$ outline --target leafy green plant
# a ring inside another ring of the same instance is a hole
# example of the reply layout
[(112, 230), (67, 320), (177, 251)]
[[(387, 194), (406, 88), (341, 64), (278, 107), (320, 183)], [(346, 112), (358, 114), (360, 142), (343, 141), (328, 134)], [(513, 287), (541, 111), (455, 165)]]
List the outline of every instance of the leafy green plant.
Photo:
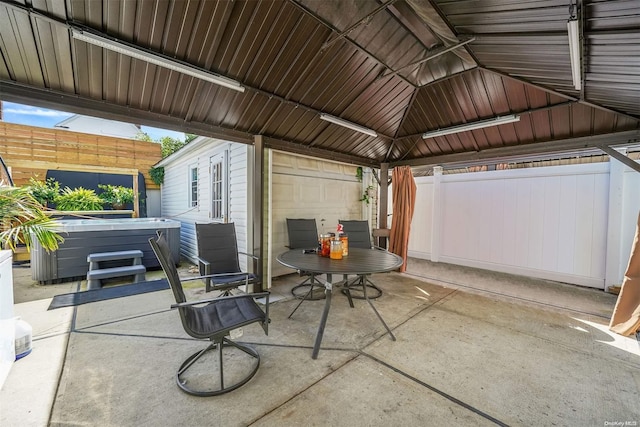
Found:
[(45, 214), (42, 204), (34, 198), (27, 186), (21, 188), (6, 186), (0, 186), (0, 246), (14, 250), (18, 244), (24, 244), (28, 251), (32, 244), (32, 235), (46, 251), (56, 250), (60, 243), (64, 241), (63, 237), (58, 234), (58, 223)]
[(102, 210), (103, 206), (103, 200), (96, 194), (94, 190), (86, 189), (82, 187), (71, 189), (66, 186), (56, 198), (55, 201), (57, 209), (63, 211), (81, 211)]
[(45, 206), (49, 203), (53, 203), (55, 199), (60, 193), (60, 184), (53, 178), (49, 178), (43, 181), (38, 180), (32, 176), (27, 187), (30, 193), (41, 205)]
[(140, 131), (136, 134), (135, 139), (139, 141), (151, 142), (155, 142), (147, 133)]
[(164, 179), (164, 167), (160, 166), (161, 167), (151, 167), (149, 170), (149, 174), (152, 180), (155, 184), (160, 185), (163, 183)]
[(370, 185), (367, 188), (364, 192), (362, 196), (359, 200), (360, 201), (364, 201), (367, 205), (370, 204), (370, 203), (372, 196), (371, 194), (374, 189), (374, 187)]
[(161, 150), (162, 158), (168, 157), (170, 155), (176, 152), (188, 143), (186, 141), (182, 141), (178, 139), (167, 136), (164, 137), (161, 137), (158, 141), (161, 145)]
[(356, 172), (356, 177), (359, 182), (362, 182), (363, 176), (363, 168), (361, 167), (357, 167)]
[(125, 205), (134, 201), (134, 192), (132, 188), (122, 186), (112, 185), (107, 185), (99, 184), (98, 187), (103, 191), (98, 196), (103, 202), (109, 204), (114, 207), (122, 208)]

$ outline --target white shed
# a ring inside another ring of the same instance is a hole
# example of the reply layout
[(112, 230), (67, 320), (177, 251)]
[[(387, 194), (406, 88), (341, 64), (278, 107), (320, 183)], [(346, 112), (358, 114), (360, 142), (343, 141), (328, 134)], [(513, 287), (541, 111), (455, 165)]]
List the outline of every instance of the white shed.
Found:
[(159, 162), (156, 166), (165, 167), (164, 180), (161, 190), (161, 216), (181, 221), (181, 255), (194, 262), (197, 255), (197, 246), (195, 232), (195, 223), (222, 222), (235, 222), (239, 250), (245, 252), (249, 246), (248, 214), (249, 210), (247, 190), (248, 158), (248, 146), (212, 138), (198, 137), (181, 149)]
[[(252, 221), (251, 190), (248, 184), (252, 179), (251, 146), (207, 137), (198, 137), (178, 151), (157, 164), (165, 169), (164, 180), (161, 191), (162, 216), (181, 221), (181, 255), (194, 262), (197, 251), (195, 224), (210, 222), (235, 222), (239, 250), (245, 252), (252, 247)], [(265, 155), (265, 209), (264, 216), (265, 240), (265, 258), (264, 269), (268, 287), (271, 277), (291, 273), (290, 269), (279, 266), (276, 260), (277, 255), (286, 249), (287, 240), (286, 227), (286, 218), (316, 218), (319, 233), (335, 230), (338, 219), (370, 219), (374, 217), (375, 203), (368, 204), (360, 200), (363, 193), (371, 183), (371, 174), (366, 171), (361, 182), (356, 175), (357, 166), (266, 149)]]

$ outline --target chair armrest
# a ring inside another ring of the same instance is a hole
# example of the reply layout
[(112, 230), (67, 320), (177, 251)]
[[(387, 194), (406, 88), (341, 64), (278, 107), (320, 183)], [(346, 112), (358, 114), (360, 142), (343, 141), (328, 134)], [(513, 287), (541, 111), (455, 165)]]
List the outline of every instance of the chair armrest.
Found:
[(270, 292), (262, 292), (258, 293), (253, 293), (240, 295), (228, 296), (207, 299), (173, 304), (169, 308), (173, 309), (209, 303), (221, 300), (226, 300), (243, 298), (250, 297), (254, 298), (267, 297), (267, 304), (269, 298)]
[(210, 262), (207, 261), (203, 259), (198, 256), (195, 257), (198, 262), (199, 266), (209, 270), (210, 272)]
[(238, 251), (238, 254), (244, 255), (247, 257), (252, 259), (252, 271), (258, 271), (259, 269), (258, 263), (260, 262), (260, 257), (255, 256), (251, 254), (244, 252)]
[[(198, 262), (198, 271), (200, 275), (204, 275), (205, 276), (211, 274), (211, 263), (203, 259), (198, 256), (196, 256), (196, 258)], [(205, 278), (204, 281), (206, 290), (209, 290), (211, 284), (209, 278)]]
[[(197, 262), (198, 260), (199, 265), (203, 266), (210, 269), (210, 262), (207, 261), (197, 256), (196, 257)], [(260, 258), (251, 254), (250, 254), (243, 252), (238, 252), (238, 254), (241, 254), (249, 257), (254, 259), (255, 260), (259, 260)]]
[[(215, 290), (221, 290), (225, 291), (240, 286), (240, 283), (244, 281), (247, 286), (249, 283), (250, 273), (243, 272), (229, 273), (221, 273), (211, 274), (211, 263), (198, 256), (195, 256), (198, 263), (199, 272), (200, 276), (191, 278), (180, 279), (184, 281), (202, 280), (205, 284), (205, 292), (209, 292)], [(234, 277), (233, 281), (230, 281), (224, 284), (218, 283), (213, 283), (216, 277), (228, 277), (230, 276)], [(259, 258), (243, 252), (238, 252), (238, 253), (254, 259), (253, 264), (254, 272), (257, 268), (256, 263)]]
[(237, 273), (225, 273), (213, 274), (198, 276), (194, 277), (180, 278), (181, 281), (188, 281), (199, 280), (224, 276), (238, 275), (236, 276), (241, 277), (245, 277), (250, 275), (250, 273), (239, 272)]
[(243, 252), (240, 252), (239, 250), (238, 254), (240, 254), (253, 258), (255, 260), (259, 260), (260, 258), (251, 254)]

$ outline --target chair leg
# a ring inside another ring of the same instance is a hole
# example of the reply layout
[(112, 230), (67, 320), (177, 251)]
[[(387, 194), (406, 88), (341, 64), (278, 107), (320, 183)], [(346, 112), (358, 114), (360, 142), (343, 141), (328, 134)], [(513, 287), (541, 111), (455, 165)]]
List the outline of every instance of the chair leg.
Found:
[[(306, 280), (292, 288), (291, 292), (293, 296), (299, 299), (305, 300), (319, 300), (325, 298), (324, 291), (324, 286), (316, 282), (314, 275), (310, 275)], [(305, 288), (309, 288), (309, 290), (303, 290)], [(319, 290), (322, 292), (313, 292)], [(303, 292), (295, 292), (299, 290)]]
[(290, 319), (304, 301), (312, 298), (307, 298), (307, 296), (311, 294), (313, 291), (313, 286), (311, 286), (309, 290), (300, 300), (296, 306), (293, 310), (289, 315), (288, 318)]
[[(315, 275), (310, 276), (311, 284), (306, 286), (311, 286), (307, 292), (300, 300), (288, 317), (290, 319), (297, 310), (305, 300), (318, 300), (326, 298), (326, 290), (325, 286), (321, 283), (315, 281)], [(322, 298), (314, 298), (313, 295), (314, 288), (322, 290)], [(293, 289), (292, 292), (293, 294)]]
[[(256, 350), (250, 347), (234, 342), (224, 336), (220, 342), (213, 342), (205, 348), (193, 354), (183, 362), (176, 376), (177, 384), (183, 391), (191, 395), (202, 397), (220, 395), (234, 390), (245, 384), (257, 373), (260, 363), (260, 357)], [(187, 381), (182, 376), (190, 367), (208, 351), (218, 347), (218, 360), (220, 372), (220, 387), (212, 390), (197, 390), (187, 387)], [(240, 380), (229, 386), (225, 386), (224, 377), (224, 358), (223, 351), (224, 347), (235, 347), (255, 359), (253, 369)]]
[(363, 286), (367, 286), (367, 290), (373, 294), (367, 296), (370, 299), (374, 299), (379, 298), (382, 294), (382, 290), (370, 281), (364, 276), (359, 276), (351, 282), (347, 282), (343, 287), (342, 291), (345, 295), (348, 289), (351, 294), (351, 297), (355, 299), (365, 299)]

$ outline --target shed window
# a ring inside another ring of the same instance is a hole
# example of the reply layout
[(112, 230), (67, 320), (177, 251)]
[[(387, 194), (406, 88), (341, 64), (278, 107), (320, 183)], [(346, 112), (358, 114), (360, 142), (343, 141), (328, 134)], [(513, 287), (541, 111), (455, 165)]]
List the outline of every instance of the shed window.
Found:
[(198, 169), (196, 165), (189, 167), (189, 204), (192, 208), (198, 206)]
[(213, 220), (224, 222), (228, 221), (227, 210), (228, 183), (227, 172), (227, 153), (226, 151), (210, 158), (211, 193), (211, 210), (210, 215)]

